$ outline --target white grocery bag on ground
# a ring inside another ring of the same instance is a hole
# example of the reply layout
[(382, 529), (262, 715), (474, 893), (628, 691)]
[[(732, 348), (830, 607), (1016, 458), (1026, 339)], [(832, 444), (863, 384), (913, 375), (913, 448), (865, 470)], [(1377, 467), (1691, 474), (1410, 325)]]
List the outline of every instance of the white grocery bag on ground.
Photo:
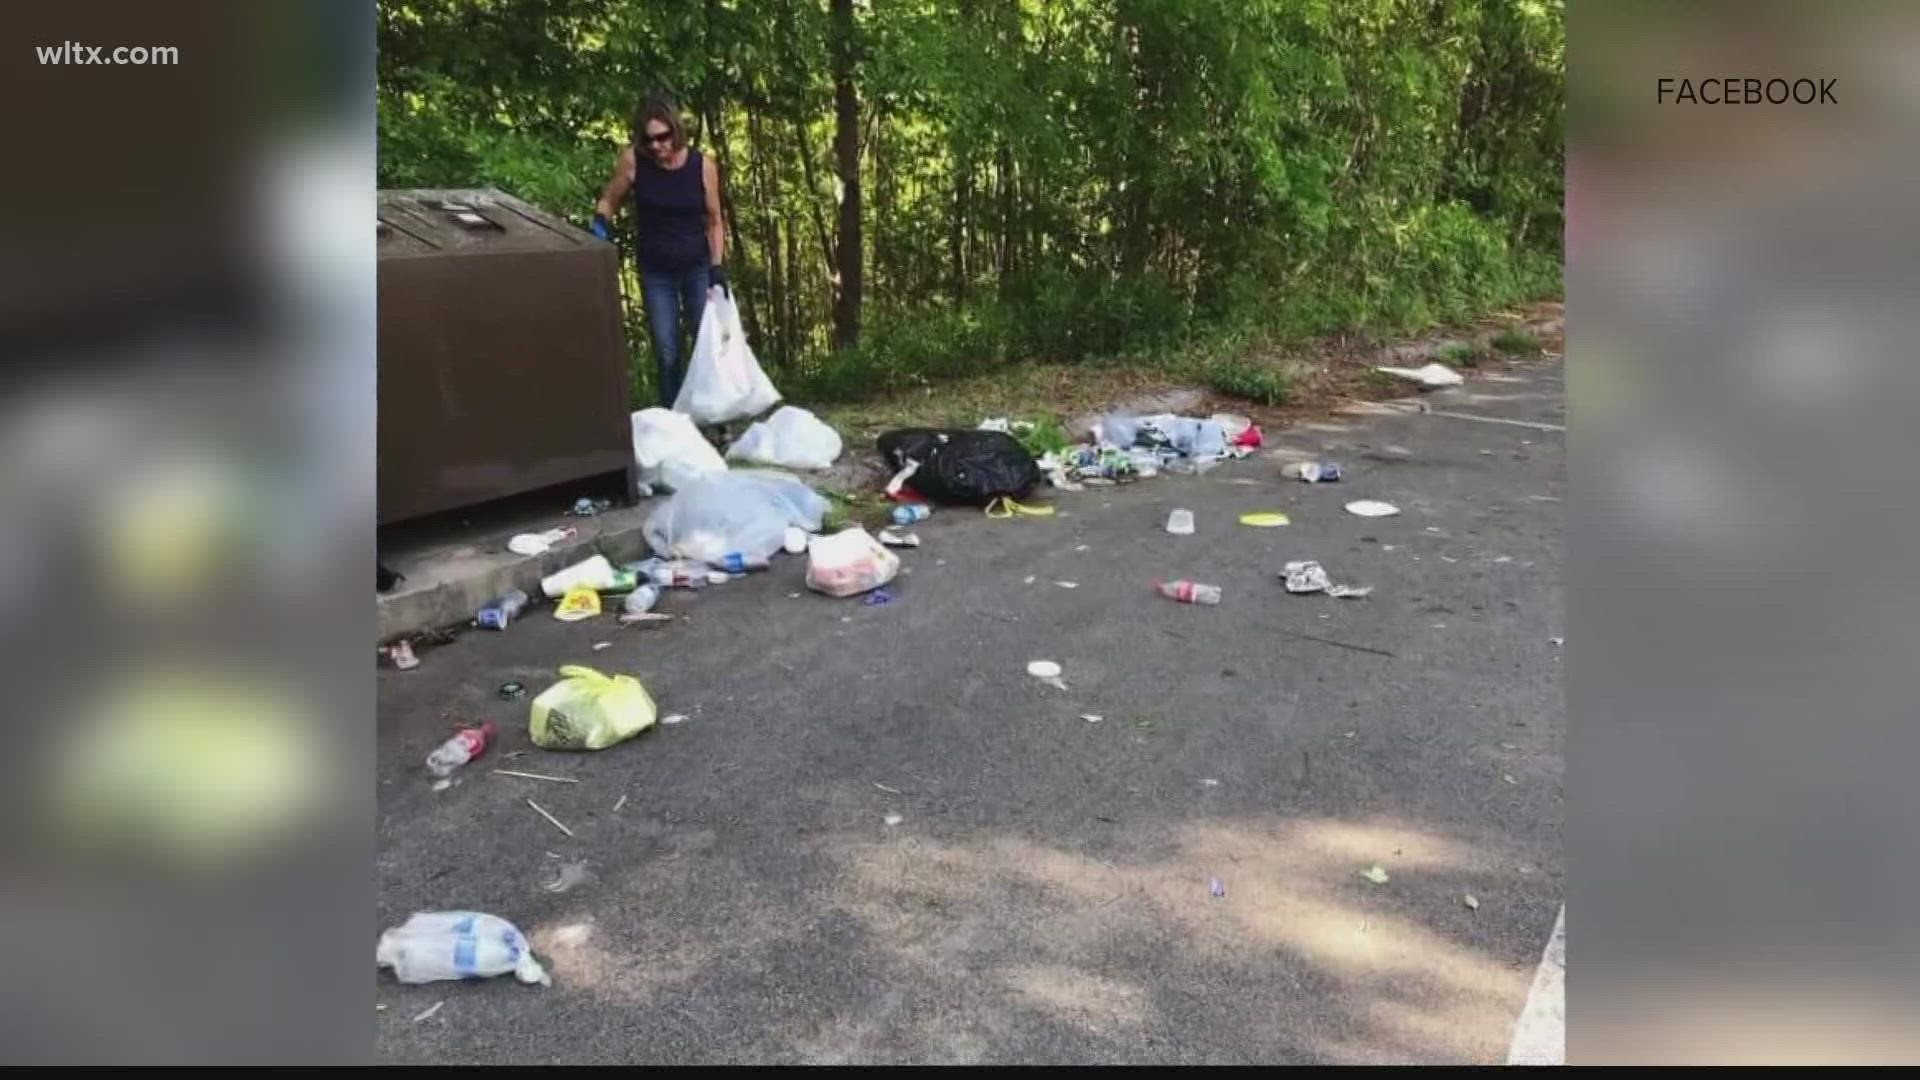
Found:
[(469, 911), (417, 912), (402, 925), (383, 932), (375, 949), (377, 966), (391, 968), (400, 982), (414, 984), (436, 981), (487, 978), (511, 972), (521, 983), (551, 985), (551, 979), (533, 955), (525, 937), (512, 923), (493, 915)]
[(856, 526), (827, 537), (813, 539), (810, 543), (806, 583), (809, 588), (830, 596), (845, 597), (869, 591), (884, 585), (895, 577), (900, 565), (898, 557), (872, 537), (864, 528)]
[(726, 472), (728, 467), (718, 451), (701, 435), (692, 419), (685, 414), (662, 408), (648, 408), (631, 414), (634, 451), (640, 482), (669, 490), (677, 490), (700, 478)]
[(756, 422), (727, 451), (726, 458), (801, 470), (824, 470), (830, 468), (843, 449), (842, 440), (836, 431), (807, 410), (793, 406), (783, 406), (766, 421)]
[(781, 401), (780, 394), (759, 366), (749, 346), (734, 301), (723, 289), (710, 289), (690, 362), (673, 410), (690, 416), (697, 425), (718, 425), (757, 415)]

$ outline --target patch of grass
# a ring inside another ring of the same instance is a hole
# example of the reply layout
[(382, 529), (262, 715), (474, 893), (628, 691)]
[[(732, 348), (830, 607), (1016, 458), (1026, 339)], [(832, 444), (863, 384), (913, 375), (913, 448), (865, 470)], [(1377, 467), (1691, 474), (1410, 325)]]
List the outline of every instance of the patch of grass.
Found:
[(882, 493), (867, 491), (840, 492), (836, 491), (824, 491), (829, 505), (822, 524), (823, 531), (834, 532), (856, 525), (872, 530), (885, 527), (890, 523), (891, 503)]
[(1515, 327), (1508, 327), (1503, 329), (1491, 339), (1490, 344), (1495, 351), (1510, 355), (1531, 355), (1539, 353), (1542, 347), (1539, 338), (1523, 328)]
[(1206, 371), (1208, 386), (1219, 393), (1269, 406), (1285, 405), (1291, 395), (1291, 386), (1286, 376), (1277, 370), (1240, 361), (1229, 360), (1213, 364)]
[(1474, 342), (1450, 342), (1439, 349), (1436, 353), (1437, 360), (1447, 366), (1459, 368), (1473, 368), (1479, 366), (1485, 356), (1485, 350)]

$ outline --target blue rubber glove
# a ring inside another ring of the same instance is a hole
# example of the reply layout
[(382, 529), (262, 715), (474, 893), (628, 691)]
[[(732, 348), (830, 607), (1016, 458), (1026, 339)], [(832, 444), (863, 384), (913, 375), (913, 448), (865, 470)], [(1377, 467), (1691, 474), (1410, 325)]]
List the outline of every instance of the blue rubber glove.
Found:
[(612, 237), (610, 225), (607, 219), (602, 215), (596, 214), (592, 221), (591, 230), (597, 238), (607, 241), (611, 241)]

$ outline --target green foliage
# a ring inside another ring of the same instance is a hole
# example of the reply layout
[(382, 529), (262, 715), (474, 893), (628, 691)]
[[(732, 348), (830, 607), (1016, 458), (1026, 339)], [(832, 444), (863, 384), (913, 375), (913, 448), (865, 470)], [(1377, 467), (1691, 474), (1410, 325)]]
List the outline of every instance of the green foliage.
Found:
[(1512, 355), (1530, 355), (1538, 353), (1542, 346), (1537, 336), (1524, 329), (1516, 327), (1505, 327), (1490, 340), (1491, 347), (1499, 352)]
[(1244, 361), (1228, 360), (1209, 365), (1206, 373), (1209, 386), (1217, 392), (1268, 406), (1284, 405), (1290, 396), (1291, 388), (1286, 376), (1277, 370)]
[[(1243, 336), (1289, 339), (1359, 327), (1392, 333), (1454, 323), (1559, 289), (1564, 39), (1563, 0), (932, 0), (856, 5), (866, 309), (861, 341), (837, 353), (829, 348), (838, 206), (826, 3), (814, 0), (383, 0), (379, 12), (379, 182), (384, 186), (496, 186), (585, 224), (643, 93), (664, 90), (678, 96), (697, 146), (721, 165), (732, 209), (729, 264), (756, 350), (788, 392), (843, 399), (916, 387), (1010, 362), (1080, 363), (1114, 357), (1167, 356)], [(651, 377), (638, 292), (629, 282), (627, 332), (636, 356), (636, 395)]]
[(1476, 344), (1469, 342), (1450, 342), (1438, 349), (1436, 355), (1437, 361), (1452, 367), (1474, 368), (1480, 364), (1485, 354), (1485, 350)]

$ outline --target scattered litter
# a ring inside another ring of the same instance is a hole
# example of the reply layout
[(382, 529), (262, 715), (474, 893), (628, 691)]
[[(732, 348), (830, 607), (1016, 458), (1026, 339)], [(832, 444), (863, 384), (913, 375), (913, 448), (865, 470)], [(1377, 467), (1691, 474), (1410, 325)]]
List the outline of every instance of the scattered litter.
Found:
[(1023, 583), (1026, 585), (1033, 585), (1036, 581), (1038, 577), (1031, 575), (1025, 578)]
[(1219, 586), (1183, 580), (1164, 582), (1156, 580), (1153, 584), (1154, 589), (1162, 596), (1182, 603), (1213, 606), (1221, 603), (1223, 593)]
[(1502, 750), (1512, 751), (1516, 751), (1521, 748), (1516, 744), (1508, 743), (1504, 743), (1499, 744)]
[(593, 587), (579, 586), (568, 591), (555, 608), (554, 616), (558, 621), (573, 622), (599, 616), (602, 612), (599, 593)]
[(419, 661), (414, 653), (410, 643), (403, 640), (388, 647), (385, 652), (393, 667), (401, 671), (410, 670), (419, 667)]
[(535, 746), (551, 750), (599, 750), (633, 737), (655, 724), (657, 707), (639, 681), (627, 675), (609, 676), (585, 666), (567, 665), (558, 670), (562, 678), (532, 701), (528, 731)]
[[(827, 500), (802, 481), (788, 474), (762, 470), (747, 470), (704, 477), (681, 488), (648, 516), (641, 531), (653, 553), (664, 559), (690, 560), (702, 564), (723, 564), (731, 554), (743, 561), (759, 562), (783, 548), (789, 527), (811, 532), (820, 528), (829, 507)], [(668, 584), (656, 577), (655, 584)]]
[(898, 556), (875, 540), (864, 528), (853, 526), (831, 536), (811, 540), (805, 582), (810, 589), (833, 597), (848, 597), (879, 588), (892, 580), (901, 566)]
[(576, 835), (568, 827), (530, 798), (526, 798), (526, 803), (533, 809), (571, 839)]
[(1286, 513), (1268, 511), (1243, 514), (1239, 519), (1241, 524), (1253, 527), (1267, 528), (1285, 526), (1291, 523)]
[(1326, 591), (1327, 596), (1339, 599), (1358, 599), (1367, 597), (1373, 590), (1373, 586), (1329, 585)]
[(428, 1008), (417, 1014), (412, 1018), (412, 1022), (417, 1024), (426, 1020), (437, 1014), (444, 1006), (446, 1002), (444, 998)]
[(904, 819), (902, 815), (891, 813), (884, 816), (883, 821), (886, 826), (890, 827), (899, 825)]
[(1085, 552), (1090, 550), (1089, 545), (1083, 544), (1076, 546), (1074, 550), (1077, 552)]
[(1346, 504), (1345, 509), (1349, 512), (1362, 517), (1380, 517), (1393, 516), (1400, 513), (1399, 508), (1389, 503), (1373, 500), (1357, 500)]
[(1226, 890), (1223, 882), (1215, 876), (1209, 880), (1209, 890), (1212, 897), (1217, 898), (1225, 898), (1226, 894)]
[(376, 947), (376, 966), (393, 970), (398, 981), (409, 984), (491, 977), (512, 972), (521, 983), (551, 985), (550, 977), (533, 956), (526, 939), (512, 923), (493, 915), (467, 911), (417, 912), (401, 925), (383, 932)]
[(431, 785), (431, 790), (437, 793), (447, 790), (453, 785), (453, 781), (448, 778), (443, 778)]
[(1332, 588), (1332, 583), (1326, 571), (1317, 561), (1303, 560), (1286, 562), (1283, 572), (1288, 593), (1301, 594), (1325, 592)]
[(1459, 560), (1456, 558), (1446, 556), (1440, 556), (1441, 561), (1451, 564), (1456, 564)]
[(660, 588), (650, 582), (637, 584), (622, 603), (621, 609), (624, 616), (638, 616), (650, 612), (662, 596)]
[(660, 722), (664, 725), (675, 725), (686, 721), (688, 718), (686, 714), (674, 713), (661, 718)]
[(579, 779), (535, 773), (501, 769), (495, 769), (493, 774), (553, 782), (572, 783), (579, 783)]
[(1099, 723), (1103, 721), (1103, 716), (1096, 714), (1081, 714), (1079, 718), (1088, 723)]
[(876, 447), (891, 468), (902, 469), (918, 462), (913, 488), (920, 496), (939, 503), (989, 506), (1003, 499), (1011, 500), (1025, 497), (1043, 478), (1043, 471), (1025, 446), (1010, 433), (987, 430), (910, 428), (886, 432), (877, 439)]
[(501, 684), (497, 692), (502, 699), (513, 700), (522, 697), (526, 692), (525, 686), (519, 682), (512, 681)]
[(477, 727), (462, 728), (430, 753), (426, 761), (426, 768), (432, 775), (442, 778), (448, 777), (455, 770), (480, 756), (496, 735), (498, 727), (491, 721), (485, 721)]
[(1476, 911), (1480, 908), (1480, 903), (1477, 898), (1470, 894), (1466, 894), (1462, 898), (1463, 905), (1470, 910)]
[(476, 614), (475, 622), (482, 628), (496, 630), (504, 630), (511, 621), (519, 616), (531, 602), (526, 592), (515, 589), (483, 606)]
[(1558, 497), (1543, 495), (1531, 495), (1527, 497), (1532, 501), (1549, 502), (1559, 502), (1562, 500)]
[(808, 540), (808, 534), (803, 530), (797, 527), (789, 527), (786, 531), (783, 538), (783, 549), (790, 554), (800, 554), (805, 552)]
[(1252, 478), (1237, 478), (1224, 481), (1227, 484), (1239, 486), (1257, 486), (1262, 482)]
[(1381, 867), (1376, 864), (1363, 871), (1361, 877), (1374, 884), (1379, 885), (1387, 883), (1390, 879), (1389, 874)]
[(1556, 647), (1560, 647), (1564, 645), (1565, 639), (1562, 637), (1553, 637), (1549, 639), (1551, 644)]
[(645, 612), (636, 614), (624, 613), (618, 617), (617, 621), (623, 627), (638, 625), (643, 626), (660, 626), (674, 621), (674, 616), (669, 614), (653, 612)]
[(1217, 779), (1213, 778), (1203, 778), (1200, 782), (1203, 786), (1214, 787), (1219, 786), (1221, 782)]
[(571, 527), (551, 529), (541, 533), (529, 533), (517, 534), (508, 541), (507, 546), (510, 552), (523, 556), (530, 557), (545, 554), (554, 546), (577, 535), (577, 530)]
[(864, 606), (881, 606), (891, 603), (895, 597), (885, 588), (878, 588), (867, 594), (863, 600)]
[(1427, 526), (1424, 531), (1430, 534), (1441, 534), (1445, 531), (1437, 526)]
[(1029, 675), (1063, 691), (1068, 689), (1062, 678), (1063, 668), (1057, 663), (1046, 660), (1036, 660), (1029, 663), (1027, 670)]
[(1501, 776), (1502, 781), (1510, 785), (1517, 785), (1517, 780), (1509, 774), (1504, 774)]
[(884, 545), (889, 547), (908, 548), (916, 548), (920, 546), (921, 540), (917, 534), (907, 533), (898, 533), (891, 530), (882, 530), (877, 535), (877, 539)]
[(1499, 556), (1492, 560), (1493, 563), (1498, 564), (1504, 564), (1512, 562), (1512, 556)]
[(599, 642), (593, 644), (591, 648), (594, 651), (601, 651), (611, 647), (612, 643), (610, 642)]
[(618, 573), (609, 561), (602, 555), (596, 555), (548, 576), (541, 581), (542, 593), (550, 599), (560, 599), (576, 588), (584, 587), (593, 590), (610, 589), (617, 583)]
[(1169, 534), (1178, 535), (1193, 535), (1195, 528), (1194, 516), (1189, 509), (1174, 509), (1169, 515), (1165, 528)]
[(925, 503), (906, 503), (894, 507), (890, 514), (890, 520), (897, 526), (909, 526), (927, 520), (932, 514), (932, 507)]
[(1000, 519), (1005, 519), (1017, 516), (1042, 517), (1054, 516), (1057, 510), (1051, 506), (1037, 506), (1020, 503), (1011, 496), (1002, 495), (987, 504), (984, 511), (986, 517)]
[(630, 417), (633, 449), (639, 482), (676, 491), (707, 476), (727, 473), (728, 466), (720, 454), (701, 433), (691, 416), (666, 408), (650, 408), (633, 412)]
[(1282, 475), (1302, 480), (1307, 483), (1323, 483), (1340, 481), (1343, 475), (1341, 467), (1336, 463), (1328, 461), (1291, 462), (1282, 468)]
[(592, 517), (611, 509), (612, 501), (606, 498), (595, 499), (587, 497), (580, 497), (567, 512), (567, 516)]
[(1442, 364), (1436, 362), (1417, 369), (1383, 366), (1376, 366), (1375, 370), (1419, 383), (1424, 387), (1441, 387), (1461, 385), (1465, 380), (1458, 372)]
[(899, 790), (874, 781), (874, 786), (878, 789), (885, 792), (896, 795), (903, 794)]
[(1069, 581), (1058, 580), (1053, 582), (1057, 587), (1065, 589), (1074, 589), (1078, 587), (1078, 583)]
[(580, 885), (591, 881), (594, 877), (583, 862), (568, 862), (560, 865), (553, 880), (544, 883), (542, 887), (545, 892), (556, 894), (565, 893)]
[(1249, 417), (1238, 414), (1217, 413), (1208, 418), (1214, 423), (1219, 425), (1226, 439), (1231, 442), (1254, 427), (1253, 422)]
[(628, 800), (628, 794), (623, 794), (616, 803), (613, 808), (613, 812), (617, 813), (622, 809)]

